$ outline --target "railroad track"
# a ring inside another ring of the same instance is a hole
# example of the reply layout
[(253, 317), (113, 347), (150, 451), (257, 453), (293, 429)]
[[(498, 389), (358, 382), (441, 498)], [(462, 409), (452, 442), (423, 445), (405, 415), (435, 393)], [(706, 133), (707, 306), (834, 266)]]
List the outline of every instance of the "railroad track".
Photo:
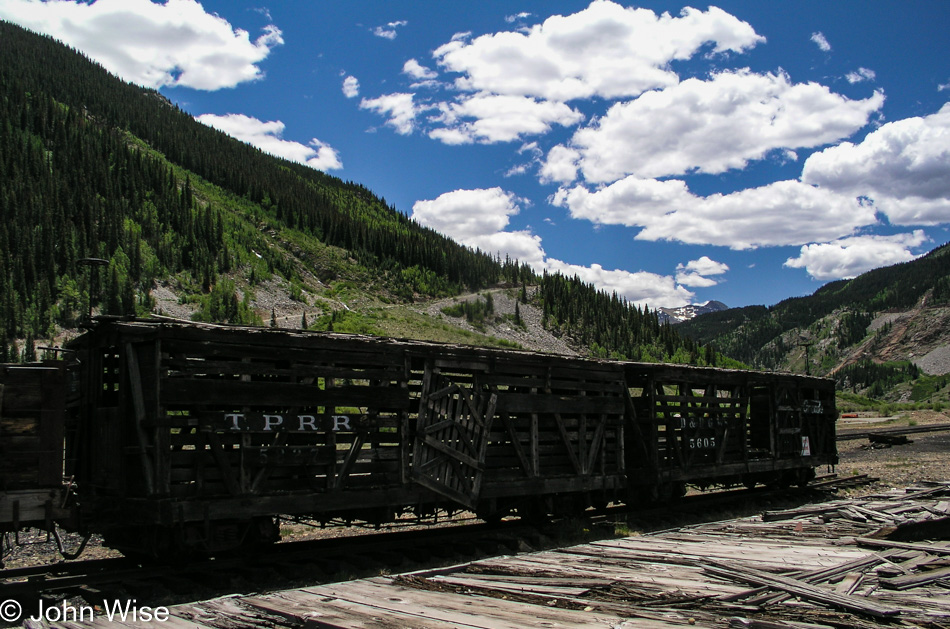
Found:
[(209, 598), (238, 591), (253, 592), (310, 583), (339, 581), (367, 575), (373, 576), (400, 569), (410, 570), (483, 557), (517, 552), (527, 544), (539, 544), (540, 532), (535, 528), (517, 520), (493, 525), (467, 524), (422, 530), (400, 530), (372, 535), (357, 535), (280, 543), (261, 551), (176, 564), (141, 564), (126, 558), (88, 560), (0, 571), (0, 598), (18, 600), (27, 613), (36, 608), (41, 599), (47, 606), (78, 597), (90, 605), (97, 605), (104, 600), (133, 599), (164, 604)]
[(673, 503), (631, 510), (621, 505), (590, 513), (566, 526), (563, 520), (541, 525), (512, 520), (494, 524), (470, 523), (419, 530), (394, 530), (370, 535), (362, 534), (281, 543), (257, 552), (177, 564), (143, 565), (127, 558), (98, 559), (0, 571), (0, 598), (18, 600), (27, 612), (36, 608), (41, 600), (48, 606), (66, 600), (80, 600), (95, 606), (105, 600), (134, 599), (143, 604), (167, 605), (235, 593), (274, 590), (454, 564), (485, 557), (577, 543), (579, 539), (562, 539), (583, 530), (587, 539), (614, 536), (617, 525), (626, 522), (662, 524), (684, 519), (691, 523), (716, 517), (718, 510), (725, 510), (734, 516), (737, 505), (744, 505), (749, 512), (758, 512), (779, 498), (801, 503), (816, 497), (816, 493), (873, 481), (865, 475), (840, 478), (833, 475), (820, 477), (806, 488), (791, 490), (760, 488), (753, 490), (740, 489), (691, 495)]
[(851, 430), (845, 431), (838, 431), (836, 438), (837, 441), (842, 441), (862, 439), (866, 439), (873, 435), (898, 435), (950, 431), (950, 423), (941, 423), (918, 426), (896, 427), (887, 428), (870, 429), (855, 431)]

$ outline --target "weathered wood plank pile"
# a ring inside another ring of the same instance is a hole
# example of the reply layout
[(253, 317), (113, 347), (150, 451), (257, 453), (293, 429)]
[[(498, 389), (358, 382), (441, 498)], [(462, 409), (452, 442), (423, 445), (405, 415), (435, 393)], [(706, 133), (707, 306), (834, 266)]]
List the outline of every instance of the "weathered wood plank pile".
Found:
[[(950, 481), (851, 500), (839, 500), (742, 519), (693, 526), (655, 534), (594, 542), (568, 548), (489, 559), (444, 569), (319, 586), (262, 595), (227, 598), (172, 608), (172, 626), (233, 628), (262, 626), (327, 627), (480, 627), (484, 628), (557, 627), (746, 627), (756, 629), (901, 626), (905, 627), (950, 628)], [(95, 626), (110, 626), (100, 619)]]

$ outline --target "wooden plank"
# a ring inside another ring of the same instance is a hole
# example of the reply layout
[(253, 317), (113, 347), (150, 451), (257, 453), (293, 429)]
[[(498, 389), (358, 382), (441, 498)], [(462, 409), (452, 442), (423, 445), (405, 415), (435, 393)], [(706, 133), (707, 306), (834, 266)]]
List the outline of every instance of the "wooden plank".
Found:
[(353, 442), (344, 459), (343, 465), (338, 471), (337, 476), (333, 479), (332, 486), (333, 490), (338, 490), (342, 489), (344, 483), (352, 470), (357, 459), (360, 455), (362, 446), (364, 441), (364, 437), (363, 433), (357, 433)]
[(405, 389), (394, 387), (370, 386), (344, 386), (322, 389), (315, 385), (280, 382), (245, 382), (230, 380), (206, 379), (185, 379), (167, 378), (162, 383), (162, 399), (165, 404), (178, 405), (199, 402), (204, 405), (215, 405), (231, 408), (246, 406), (251, 407), (287, 407), (344, 406), (367, 407), (389, 410), (405, 409), (409, 407), (409, 398)]
[(564, 552), (586, 552), (590, 554), (613, 552), (613, 556), (637, 557), (660, 562), (678, 562), (684, 560), (701, 561), (712, 558), (740, 563), (750, 567), (758, 566), (767, 568), (776, 564), (788, 569), (798, 568), (802, 569), (831, 568), (840, 565), (843, 561), (861, 560), (869, 556), (867, 552), (845, 548), (830, 549), (822, 547), (793, 546), (770, 540), (729, 540), (722, 542), (707, 537), (691, 542), (681, 539), (668, 539), (651, 536), (598, 541), (582, 546), (564, 550)]
[(596, 613), (525, 604), (497, 598), (432, 591), (417, 590), (393, 584), (386, 578), (371, 579), (315, 588), (306, 588), (302, 591), (321, 596), (327, 596), (375, 607), (381, 610), (411, 615), (426, 620), (436, 620), (452, 623), (462, 627), (477, 627), (489, 629), (559, 628), (568, 629), (584, 629), (619, 625), (623, 621), (619, 617)]
[[(219, 629), (226, 627), (230, 629), (257, 629), (261, 627), (275, 627), (274, 616), (264, 618), (260, 609), (244, 604), (242, 600), (234, 596), (219, 598), (194, 604), (178, 605), (170, 608), (172, 615), (177, 619), (183, 620), (199, 628), (207, 626)], [(156, 623), (152, 626), (163, 626), (165, 625)]]
[(950, 547), (946, 546), (940, 546), (928, 544), (900, 542), (887, 540), (881, 540), (864, 537), (855, 538), (856, 545), (875, 548), (896, 548), (920, 551), (936, 555), (950, 555)]
[(738, 569), (707, 558), (703, 566), (704, 570), (714, 575), (729, 579), (737, 580), (781, 590), (810, 601), (880, 619), (894, 618), (900, 614), (900, 610), (882, 605), (875, 604), (864, 598), (851, 596), (846, 596), (817, 588), (797, 580), (764, 572), (748, 567)]
[(852, 572), (846, 574), (844, 578), (835, 585), (834, 591), (839, 594), (848, 595), (852, 594), (862, 582), (864, 577), (863, 573), (859, 572)]
[[(40, 623), (25, 622), (23, 626), (36, 627), (53, 627), (60, 629), (145, 629), (152, 627), (160, 627), (170, 629), (216, 629), (217, 625), (212, 618), (207, 618), (209, 624), (204, 624), (196, 620), (179, 616), (177, 607), (166, 607), (170, 615), (165, 619), (160, 621), (153, 618), (149, 621), (138, 619), (134, 620), (130, 610), (124, 619), (118, 611), (114, 612), (111, 620), (106, 612), (101, 609), (79, 615), (80, 609), (89, 606), (81, 605), (73, 605), (69, 607), (76, 611), (76, 621), (70, 620), (65, 620), (48, 624), (45, 620)], [(158, 606), (150, 605), (152, 614)], [(55, 606), (62, 611), (61, 603)], [(87, 620), (92, 616), (92, 621)]]
[[(525, 476), (529, 477), (533, 476), (533, 470), (527, 455), (522, 444), (521, 439), (517, 432), (511, 419), (507, 412), (500, 411), (499, 415), (508, 434), (509, 439), (508, 443), (513, 449), (517, 455), (517, 459)], [(504, 437), (493, 439), (496, 443), (504, 441)]]
[[(448, 623), (433, 619), (423, 619), (417, 614), (404, 613), (396, 611), (382, 610), (378, 607), (327, 596), (316, 596), (307, 592), (296, 590), (258, 597), (244, 598), (241, 603), (283, 617), (301, 624), (306, 628), (337, 629), (393, 629), (393, 627), (412, 627), (422, 629), (449, 629), (460, 625)], [(464, 625), (472, 628), (478, 625)]]
[(132, 395), (134, 415), (129, 418), (132, 421), (139, 449), (139, 457), (147, 494), (155, 494), (155, 484), (153, 468), (153, 461), (144, 427), (144, 423), (147, 417), (144, 399), (139, 363), (136, 351), (131, 343), (126, 343), (125, 347), (129, 379)]
[(935, 569), (917, 573), (888, 578), (880, 578), (879, 582), (881, 586), (889, 589), (903, 590), (930, 584), (941, 580), (950, 578), (950, 567), (946, 567), (941, 569)]
[(210, 450), (215, 461), (229, 493), (233, 496), (237, 496), (244, 493), (237, 477), (237, 473), (232, 469), (223, 445), (217, 433), (212, 432), (202, 433), (206, 436)]
[[(605, 587), (617, 582), (613, 579), (607, 578), (581, 578), (565, 575), (555, 577), (545, 576), (530, 576), (518, 573), (498, 574), (468, 571), (464, 572), (465, 578), (489, 584), (497, 582), (507, 584), (545, 585), (560, 586), (568, 585), (589, 590), (596, 587)], [(481, 564), (477, 563), (467, 567), (481, 568)], [(420, 574), (419, 576), (439, 576), (442, 572), (431, 575)]]
[(572, 440), (566, 429), (561, 413), (554, 413), (555, 421), (564, 447), (568, 455), (574, 470), (576, 474), (581, 474), (586, 471), (582, 467), (574, 447), (577, 440)]
[(618, 396), (588, 396), (580, 395), (574, 396), (538, 393), (531, 393), (523, 394), (498, 391), (498, 409), (511, 413), (540, 413), (551, 414), (555, 413), (568, 414), (579, 413), (622, 415), (624, 411), (624, 403), (622, 398)]
[(566, 579), (562, 585), (554, 585), (547, 583), (535, 583), (495, 581), (487, 581), (470, 578), (466, 575), (445, 575), (429, 578), (429, 582), (469, 588), (477, 588), (502, 592), (539, 594), (553, 597), (564, 596), (580, 596), (589, 591), (590, 588), (566, 586)]

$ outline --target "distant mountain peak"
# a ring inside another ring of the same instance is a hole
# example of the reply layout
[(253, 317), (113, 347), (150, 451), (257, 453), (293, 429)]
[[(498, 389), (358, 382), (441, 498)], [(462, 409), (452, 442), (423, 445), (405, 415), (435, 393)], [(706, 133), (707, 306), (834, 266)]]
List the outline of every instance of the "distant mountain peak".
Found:
[(690, 304), (676, 308), (658, 308), (661, 319), (675, 324), (690, 320), (700, 315), (729, 309), (727, 305), (719, 301), (714, 300), (710, 300), (705, 302), (694, 304)]

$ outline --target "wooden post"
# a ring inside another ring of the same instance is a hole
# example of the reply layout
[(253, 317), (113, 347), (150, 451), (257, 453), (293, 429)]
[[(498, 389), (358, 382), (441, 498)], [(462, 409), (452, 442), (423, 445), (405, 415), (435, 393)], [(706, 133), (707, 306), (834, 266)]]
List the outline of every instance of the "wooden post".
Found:
[(147, 438), (143, 424), (146, 419), (146, 412), (143, 394), (140, 371), (137, 356), (132, 343), (126, 343), (125, 346), (134, 411), (132, 419), (140, 451), (140, 460), (147, 493), (150, 495), (155, 493), (155, 485), (153, 475), (152, 463), (148, 450)]

